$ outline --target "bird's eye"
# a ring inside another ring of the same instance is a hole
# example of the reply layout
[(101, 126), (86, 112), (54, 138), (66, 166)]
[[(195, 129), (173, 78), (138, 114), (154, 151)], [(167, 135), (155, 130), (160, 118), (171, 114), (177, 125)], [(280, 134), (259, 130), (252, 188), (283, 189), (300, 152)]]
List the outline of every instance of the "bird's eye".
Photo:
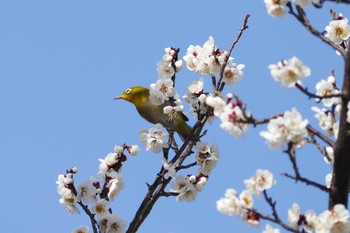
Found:
[(127, 95), (128, 94), (130, 93), (132, 89), (130, 88), (129, 88), (125, 91)]

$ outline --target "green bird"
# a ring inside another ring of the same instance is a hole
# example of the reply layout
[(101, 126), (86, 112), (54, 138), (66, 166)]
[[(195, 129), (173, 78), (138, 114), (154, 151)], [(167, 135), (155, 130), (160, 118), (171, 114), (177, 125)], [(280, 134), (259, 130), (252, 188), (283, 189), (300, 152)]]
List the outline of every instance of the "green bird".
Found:
[(136, 108), (138, 112), (143, 118), (149, 122), (154, 124), (158, 123), (162, 124), (165, 128), (176, 131), (179, 135), (183, 141), (188, 137), (189, 137), (192, 129), (187, 123), (188, 119), (182, 112), (177, 113), (175, 117), (171, 118), (163, 112), (164, 107), (170, 105), (168, 101), (160, 105), (156, 105), (149, 100), (150, 92), (149, 94), (149, 89), (141, 86), (134, 86), (125, 90), (121, 95), (114, 98), (115, 99), (122, 99), (127, 101), (133, 104)]

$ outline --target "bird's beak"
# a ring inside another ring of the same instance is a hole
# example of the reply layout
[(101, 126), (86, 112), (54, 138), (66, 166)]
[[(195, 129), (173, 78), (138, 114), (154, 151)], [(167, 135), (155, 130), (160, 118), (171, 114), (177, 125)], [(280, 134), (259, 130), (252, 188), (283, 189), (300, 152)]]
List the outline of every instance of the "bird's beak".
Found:
[(123, 99), (123, 96), (117, 96), (112, 99), (114, 100)]

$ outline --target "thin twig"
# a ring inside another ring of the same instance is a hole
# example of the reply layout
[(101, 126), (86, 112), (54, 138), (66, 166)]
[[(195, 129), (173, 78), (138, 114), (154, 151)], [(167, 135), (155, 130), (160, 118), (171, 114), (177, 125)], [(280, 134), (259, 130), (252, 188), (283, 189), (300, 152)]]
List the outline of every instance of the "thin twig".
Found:
[(255, 210), (253, 211), (262, 219), (264, 219), (275, 223), (279, 225), (285, 229), (289, 231), (299, 233), (299, 231), (291, 227), (283, 222), (280, 218), (277, 212), (276, 205), (276, 201), (272, 201), (274, 200), (270, 197), (268, 195), (266, 190), (264, 190), (263, 193), (264, 197), (266, 201), (270, 207), (272, 212), (272, 217), (268, 215), (264, 215)]
[(97, 223), (94, 217), (95, 215), (89, 210), (88, 206), (86, 206), (82, 201), (78, 201), (80, 202), (77, 202), (82, 208), (87, 215), (89, 216), (93, 230), (94, 233), (98, 233), (101, 231), (96, 228), (97, 224)]
[(329, 192), (329, 188), (328, 188), (324, 185), (318, 183), (314, 181), (312, 181), (306, 178), (299, 176), (300, 177), (294, 176), (293, 176), (287, 173), (282, 173), (284, 174), (280, 174), (291, 179), (295, 180), (296, 182), (300, 182), (299, 181), (306, 184), (307, 185), (315, 187), (323, 191), (328, 192)]
[(216, 86), (217, 90), (220, 92), (222, 91), (224, 86), (221, 87), (221, 83), (223, 78), (225, 68), (229, 59), (233, 49), (238, 42), (242, 35), (245, 29), (246, 30), (248, 27), (248, 20), (250, 16), (250, 14), (247, 14), (245, 17), (242, 27), (240, 29), (236, 38), (232, 44), (227, 52), (223, 63), (221, 67), (220, 68), (220, 77)]
[(287, 5), (287, 6), (289, 9), (289, 13), (292, 15), (312, 34), (317, 37), (330, 46), (340, 53), (344, 58), (345, 56), (345, 50), (339, 45), (335, 43), (313, 27), (310, 22), (304, 11), (301, 7), (297, 6), (296, 5), (297, 13), (294, 11), (292, 5), (290, 1)]
[(310, 134), (311, 134), (316, 136), (322, 140), (330, 146), (334, 148), (335, 144), (331, 139), (319, 131), (314, 128), (309, 124), (308, 124), (306, 128), (310, 136)]
[(297, 89), (298, 89), (303, 93), (309, 97), (309, 99), (314, 98), (318, 99), (318, 101), (322, 101), (320, 100), (325, 99), (337, 97), (341, 97), (341, 93), (337, 94), (332, 94), (325, 96), (320, 96), (315, 94), (308, 91), (308, 88), (303, 87), (301, 84), (297, 83), (295, 85)]
[(315, 145), (316, 147), (323, 156), (324, 156), (330, 163), (331, 159), (323, 146), (316, 140), (315, 135), (311, 134), (308, 135), (310, 135), (310, 139), (307, 139), (307, 143), (308, 142)]
[(178, 166), (176, 167), (176, 171), (178, 171), (184, 169), (188, 169), (189, 168), (197, 165), (197, 162), (195, 162), (185, 165)]
[(285, 152), (287, 153), (292, 164), (295, 175), (295, 177), (299, 178), (301, 177), (300, 174), (298, 166), (296, 160), (295, 152), (295, 148), (293, 142), (289, 142), (288, 144), (288, 148)]

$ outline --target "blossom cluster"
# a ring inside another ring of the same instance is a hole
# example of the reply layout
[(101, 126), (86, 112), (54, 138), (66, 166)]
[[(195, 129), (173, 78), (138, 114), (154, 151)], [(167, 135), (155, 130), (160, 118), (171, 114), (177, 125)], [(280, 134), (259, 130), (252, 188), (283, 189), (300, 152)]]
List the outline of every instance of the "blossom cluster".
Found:
[(326, 131), (329, 136), (333, 136), (337, 139), (339, 128), (339, 121), (338, 119), (340, 114), (341, 106), (340, 90), (337, 88), (335, 77), (332, 75), (325, 80), (322, 80), (316, 84), (316, 95), (320, 97), (315, 99), (323, 104), (323, 108), (318, 108), (316, 105), (311, 108), (315, 113), (315, 118), (319, 121), (319, 125), (321, 129)]
[(207, 75), (214, 77), (218, 75), (226, 59), (227, 59), (225, 68), (223, 72), (223, 82), (230, 86), (232, 86), (243, 77), (243, 68), (246, 67), (242, 64), (233, 63), (234, 58), (230, 57), (227, 58), (227, 51), (220, 51), (216, 46), (213, 37), (210, 36), (209, 38), (202, 46), (198, 45), (191, 45), (188, 47), (186, 55), (183, 58), (186, 62), (188, 69), (192, 71), (197, 72), (204, 76)]
[(236, 98), (236, 102), (231, 102), (233, 95), (229, 93), (225, 102), (222, 98), (217, 96), (213, 97), (214, 96), (209, 96), (206, 100), (207, 105), (213, 108), (213, 112), (214, 116), (220, 118), (221, 122), (220, 127), (236, 137), (242, 136), (244, 132), (248, 129), (248, 125), (246, 122), (248, 117), (250, 117), (250, 113), (243, 108), (243, 104), (241, 100), (237, 99)]
[(195, 200), (198, 192), (202, 191), (203, 187), (207, 182), (209, 175), (216, 165), (219, 159), (219, 152), (217, 147), (215, 144), (209, 145), (206, 143), (198, 141), (194, 147), (195, 152), (196, 164), (199, 166), (197, 174), (198, 175), (176, 176), (176, 165), (169, 163), (163, 158), (163, 167), (169, 174), (172, 178), (176, 178), (171, 188), (171, 192), (177, 193), (177, 201), (187, 201), (187, 202)]
[[(125, 222), (115, 213), (111, 213), (110, 201), (113, 201), (117, 195), (124, 186), (123, 178), (120, 174), (122, 163), (126, 161), (126, 156), (124, 153), (125, 149), (131, 155), (136, 155), (139, 151), (139, 147), (136, 145), (125, 145), (121, 146), (115, 146), (114, 151), (110, 153), (108, 153), (104, 159), (100, 159), (99, 171), (97, 175), (100, 179), (94, 177), (90, 177), (85, 181), (75, 187), (73, 176), (78, 171), (76, 167), (74, 167), (66, 172), (66, 174), (60, 174), (56, 182), (57, 186), (57, 190), (60, 196), (59, 203), (66, 209), (69, 214), (80, 213), (78, 206), (79, 205), (89, 208), (90, 213), (98, 217), (97, 223), (101, 232), (110, 233), (120, 233), (125, 232)], [(87, 227), (82, 226), (75, 229), (73, 232), (89, 232)]]
[(263, 131), (259, 134), (266, 139), (268, 144), (271, 149), (274, 149), (279, 147), (283, 147), (285, 144), (292, 143), (297, 147), (301, 147), (305, 143), (305, 139), (307, 135), (307, 131), (306, 127), (308, 124), (308, 120), (306, 119), (303, 120), (301, 115), (295, 107), (290, 111), (286, 111), (283, 115), (269, 121), (267, 128), (268, 131)]
[(307, 233), (330, 233), (332, 232), (345, 233), (349, 232), (350, 228), (349, 219), (349, 212), (344, 205), (340, 204), (335, 205), (331, 210), (326, 210), (317, 216), (313, 210), (308, 210), (304, 213), (302, 213), (298, 204), (293, 203), (292, 207), (288, 211), (288, 221), (291, 227), (298, 231), (301, 227)]
[(165, 49), (165, 53), (166, 52), (161, 61), (160, 60), (157, 64), (158, 79), (157, 82), (150, 85), (150, 96), (149, 98), (152, 103), (159, 105), (166, 103), (166, 105), (171, 105), (168, 103), (171, 98), (178, 101), (178, 105), (182, 105), (181, 104), (179, 97), (174, 87), (174, 81), (175, 73), (182, 70), (183, 65), (182, 60), (178, 60), (178, 54), (179, 50), (169, 47)]
[[(335, 43), (342, 46), (344, 48), (348, 47), (347, 39), (348, 40), (350, 36), (350, 26), (348, 23), (348, 19), (343, 17), (341, 13), (337, 15), (331, 10), (333, 17), (328, 26), (325, 27), (325, 36)], [(264, 0), (267, 11), (270, 16), (277, 17), (281, 17), (285, 16), (287, 8), (287, 4), (294, 2), (294, 4), (302, 8), (308, 7), (312, 2), (316, 3), (319, 1), (315, 0)]]
[(300, 79), (305, 77), (310, 76), (311, 72), (310, 68), (304, 65), (303, 64), (303, 63), (295, 56), (287, 60), (284, 60), (280, 61), (276, 64), (272, 64), (268, 67), (270, 70), (272, 77), (277, 81), (281, 82), (282, 86), (292, 88), (290, 87), (295, 87), (295, 85), (298, 81), (300, 84)]
[(252, 177), (244, 181), (246, 188), (238, 195), (235, 189), (227, 189), (224, 197), (220, 198), (216, 203), (218, 211), (224, 214), (231, 216), (241, 216), (243, 220), (247, 225), (252, 226), (260, 226), (259, 217), (256, 213), (252, 208), (254, 203), (253, 196), (259, 196), (261, 192), (263, 192), (271, 188), (276, 182), (273, 177), (273, 175), (270, 171), (258, 169)]
[(140, 138), (141, 142), (145, 145), (146, 149), (146, 150), (150, 150), (155, 153), (160, 153), (164, 148), (168, 148), (169, 146), (167, 142), (167, 140), (169, 136), (169, 134), (165, 132), (165, 129), (161, 124), (157, 123), (159, 124), (155, 124), (153, 128), (147, 129), (142, 129), (140, 133)]

